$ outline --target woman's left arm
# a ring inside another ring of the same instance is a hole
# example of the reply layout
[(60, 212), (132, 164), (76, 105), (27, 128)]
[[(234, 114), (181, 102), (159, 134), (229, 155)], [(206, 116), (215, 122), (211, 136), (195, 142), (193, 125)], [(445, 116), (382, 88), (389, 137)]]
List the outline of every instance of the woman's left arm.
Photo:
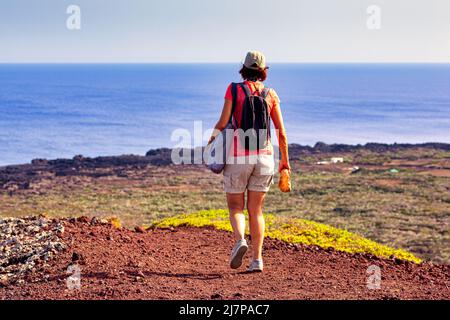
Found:
[(216, 124), (212, 134), (208, 142), (209, 145), (221, 131), (225, 129), (229, 121), (231, 115), (232, 107), (232, 102), (231, 100), (225, 99), (224, 104), (220, 118)]
[(289, 161), (288, 145), (286, 132), (283, 119), (279, 102), (277, 102), (271, 112), (271, 117), (275, 127), (277, 135), (281, 156), (279, 164), (279, 172), (284, 169), (288, 169), (290, 171), (291, 169)]

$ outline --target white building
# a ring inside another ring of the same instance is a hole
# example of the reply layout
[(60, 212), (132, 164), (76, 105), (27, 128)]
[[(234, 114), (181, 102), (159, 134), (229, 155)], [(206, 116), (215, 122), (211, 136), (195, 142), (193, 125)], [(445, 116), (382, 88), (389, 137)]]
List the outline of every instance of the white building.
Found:
[(344, 161), (345, 160), (341, 157), (332, 157), (331, 159), (331, 163), (335, 163), (333, 164), (339, 163), (343, 163)]

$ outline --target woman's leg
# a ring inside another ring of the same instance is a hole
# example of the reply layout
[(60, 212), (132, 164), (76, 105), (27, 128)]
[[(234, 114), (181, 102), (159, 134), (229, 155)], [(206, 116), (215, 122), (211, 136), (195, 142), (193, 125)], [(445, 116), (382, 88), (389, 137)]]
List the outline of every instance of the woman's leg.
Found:
[(261, 260), (262, 258), (262, 250), (264, 235), (265, 227), (265, 223), (263, 215), (263, 205), (265, 196), (265, 192), (250, 191), (249, 189), (248, 193), (247, 208), (249, 215), (249, 223), (251, 239), (253, 250), (253, 259), (256, 260), (256, 259)]
[(230, 220), (232, 227), (234, 231), (235, 240), (239, 240), (244, 239), (245, 231), (245, 216), (243, 212), (245, 205), (245, 198), (244, 193), (240, 193), (236, 194), (232, 193), (227, 193), (227, 201), (229, 209), (230, 216)]

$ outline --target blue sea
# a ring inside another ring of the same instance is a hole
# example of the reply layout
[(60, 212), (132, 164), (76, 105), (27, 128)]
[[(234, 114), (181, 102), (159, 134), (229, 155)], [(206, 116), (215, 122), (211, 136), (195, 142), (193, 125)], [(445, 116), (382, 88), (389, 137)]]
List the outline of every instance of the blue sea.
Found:
[[(131, 154), (144, 154), (151, 148), (176, 146), (179, 141), (171, 141), (171, 134), (177, 129), (194, 130), (194, 122), (201, 121), (204, 130), (214, 126), (222, 107), (225, 90), (230, 82), (239, 81), (238, 64), (39, 64), (7, 65), (0, 65), (0, 165), (26, 163), (35, 158), (70, 158), (78, 154), (89, 156)], [(353, 144), (371, 142), (393, 143), (450, 142), (450, 65), (444, 64), (272, 64), (267, 85), (276, 89), (281, 101), (289, 142), (312, 145), (317, 142)]]

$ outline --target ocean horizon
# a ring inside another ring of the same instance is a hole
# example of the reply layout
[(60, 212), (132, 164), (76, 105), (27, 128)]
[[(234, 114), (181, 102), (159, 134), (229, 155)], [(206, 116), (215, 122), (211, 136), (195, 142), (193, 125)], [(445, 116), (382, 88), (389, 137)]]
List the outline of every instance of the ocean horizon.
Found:
[[(226, 89), (230, 82), (240, 81), (238, 72), (239, 64), (166, 63), (160, 64), (0, 64), (0, 165), (27, 163), (36, 158), (69, 158), (79, 154), (92, 157), (97, 156), (129, 154), (144, 154), (150, 149), (176, 146), (178, 141), (171, 141), (171, 135), (175, 129), (184, 129), (193, 132), (195, 122), (201, 121), (203, 130), (213, 127), (220, 114)], [(327, 143), (364, 144), (369, 142), (388, 143), (401, 143), (450, 142), (450, 64), (341, 64), (319, 63), (305, 64), (275, 63), (271, 65), (266, 85), (275, 89), (280, 97), (289, 143), (312, 145), (319, 141)], [(192, 146), (199, 146), (198, 140)]]

